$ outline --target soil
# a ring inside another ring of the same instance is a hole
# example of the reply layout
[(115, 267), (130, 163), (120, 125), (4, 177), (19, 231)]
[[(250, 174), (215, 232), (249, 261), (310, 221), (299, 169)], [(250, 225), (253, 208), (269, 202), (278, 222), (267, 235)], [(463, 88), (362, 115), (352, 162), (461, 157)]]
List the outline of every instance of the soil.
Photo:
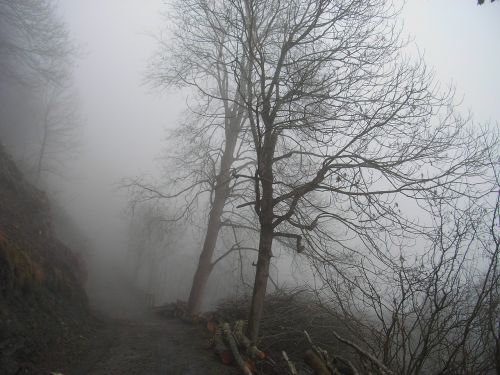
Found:
[(184, 323), (176, 319), (168, 319), (152, 316), (141, 319), (127, 320), (107, 320), (100, 323), (101, 327), (96, 330), (90, 338), (82, 337), (82, 343), (59, 353), (46, 353), (40, 357), (41, 363), (37, 366), (44, 368), (45, 373), (59, 373), (67, 375), (124, 375), (128, 374), (159, 375), (199, 375), (203, 374), (226, 375), (237, 374), (236, 369), (218, 363), (210, 346), (208, 332), (205, 334), (203, 327)]
[(185, 323), (175, 318), (166, 318), (154, 314), (148, 306), (147, 296), (135, 287), (119, 272), (107, 272), (111, 267), (103, 262), (98, 264), (103, 269), (95, 271), (87, 288), (91, 304), (97, 317), (91, 325), (84, 328), (79, 336), (73, 337), (64, 345), (46, 351), (34, 359), (36, 370), (22, 372), (18, 374), (48, 375), (55, 373), (67, 375), (203, 375), (238, 375), (236, 368), (221, 364), (216, 357), (210, 343), (210, 335), (205, 326)]

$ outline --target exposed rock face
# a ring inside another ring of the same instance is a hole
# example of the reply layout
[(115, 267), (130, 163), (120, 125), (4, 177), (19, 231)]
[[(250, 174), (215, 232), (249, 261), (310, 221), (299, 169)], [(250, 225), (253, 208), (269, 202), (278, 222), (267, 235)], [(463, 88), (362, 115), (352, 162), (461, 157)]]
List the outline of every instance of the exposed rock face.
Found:
[(27, 182), (6, 153), (0, 147), (0, 374), (15, 374), (39, 351), (68, 339), (76, 333), (89, 316), (86, 296), (82, 285), (80, 261), (71, 251), (55, 238), (51, 223), (49, 202), (44, 193), (38, 190)]

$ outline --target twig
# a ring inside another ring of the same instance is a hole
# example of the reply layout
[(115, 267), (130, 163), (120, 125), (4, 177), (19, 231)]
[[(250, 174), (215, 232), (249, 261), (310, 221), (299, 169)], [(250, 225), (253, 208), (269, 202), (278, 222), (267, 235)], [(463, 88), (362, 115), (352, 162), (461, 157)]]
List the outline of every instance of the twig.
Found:
[(384, 365), (376, 358), (372, 355), (364, 350), (354, 343), (340, 336), (333, 330), (331, 331), (335, 338), (344, 344), (349, 346), (352, 348), (360, 355), (367, 358), (374, 364), (382, 371), (386, 374), (391, 375), (395, 374), (394, 373)]
[(282, 351), (282, 354), (283, 358), (285, 361), (291, 374), (292, 375), (298, 375), (298, 373), (294, 364), (289, 360), (288, 356), (285, 351)]

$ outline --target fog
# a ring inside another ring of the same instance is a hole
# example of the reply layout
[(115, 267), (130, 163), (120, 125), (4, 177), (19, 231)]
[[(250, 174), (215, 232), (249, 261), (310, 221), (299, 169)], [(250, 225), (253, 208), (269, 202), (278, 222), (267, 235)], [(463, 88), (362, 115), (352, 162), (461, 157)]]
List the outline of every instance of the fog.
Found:
[[(440, 374), (500, 374), (500, 0), (0, 0), (0, 337), (0, 372), (21, 373), (39, 365), (52, 374), (75, 373), (203, 373), (231, 362), (244, 373), (306, 373), (309, 365), (315, 373)], [(197, 345), (210, 336), (212, 355)]]
[(423, 55), (427, 64), (435, 70), (439, 80), (445, 83), (451, 83), (456, 86), (458, 97), (463, 97), (463, 107), (473, 113), (475, 121), (479, 122), (498, 121), (500, 113), (498, 105), (499, 94), (496, 88), (500, 82), (497, 65), (500, 57), (500, 47), (495, 41), (500, 33), (500, 25), (498, 21), (500, 16), (498, 6), (491, 6), (488, 12), (484, 12), (484, 8), (479, 7), (472, 1), (442, 1), (438, 2), (413, 0), (407, 2), (403, 15), (407, 32), (414, 37), (415, 44)]
[[(75, 70), (75, 79), (78, 86), (85, 123), (84, 149), (75, 167), (78, 172), (73, 180), (69, 182), (64, 191), (69, 209), (97, 242), (97, 246), (105, 251), (123, 246), (125, 231), (124, 211), (127, 198), (116, 189), (119, 180), (127, 176), (154, 173), (156, 166), (154, 160), (159, 154), (166, 129), (174, 126), (184, 102), (179, 96), (163, 97), (151, 95), (150, 90), (142, 84), (148, 59), (157, 45), (151, 35), (157, 30), (160, 20), (160, 5), (155, 3), (111, 1), (103, 2), (66, 1), (60, 4), (73, 37), (81, 47), (82, 55)], [(117, 241), (112, 244), (106, 241)]]
[[(87, 226), (101, 227), (93, 219), (106, 220), (108, 225), (118, 219), (123, 208), (123, 199), (115, 189), (115, 185), (122, 177), (156, 173), (155, 159), (160, 155), (166, 129), (173, 129), (179, 120), (186, 101), (184, 95), (155, 93), (144, 84), (144, 75), (151, 56), (157, 47), (155, 37), (163, 28), (165, 5), (160, 1), (91, 1), (66, 0), (59, 4), (72, 37), (82, 49), (75, 72), (85, 123), (84, 151), (74, 167), (77, 172), (65, 190), (72, 213)], [(500, 59), (500, 43), (498, 43), (500, 10), (498, 6), (479, 7), (472, 1), (442, 1), (438, 2), (413, 0), (407, 2), (403, 15), (407, 33), (413, 36), (415, 43), (429, 65), (433, 67), (442, 83), (454, 82), (459, 97), (464, 96), (463, 107), (470, 110), (477, 122), (494, 121), (500, 118), (500, 103), (498, 63)]]
[[(72, 72), (77, 90), (83, 130), (81, 151), (69, 165), (65, 178), (51, 181), (49, 188), (87, 238), (94, 262), (108, 259), (111, 263), (125, 260), (129, 237), (128, 192), (119, 188), (122, 179), (143, 176), (159, 177), (159, 162), (168, 132), (178, 125), (186, 108), (187, 91), (157, 92), (145, 83), (145, 73), (152, 55), (159, 46), (156, 37), (165, 27), (167, 6), (161, 1), (149, 0), (65, 0), (58, 3), (60, 13), (67, 26), (71, 38), (78, 47), (78, 57)], [(476, 123), (496, 122), (500, 117), (500, 74), (498, 69), (500, 60), (500, 4), (478, 7), (475, 1), (455, 1), (408, 0), (402, 14), (404, 33), (414, 38), (409, 47), (413, 52), (418, 51), (435, 71), (439, 80), (446, 85), (452, 83), (456, 88), (458, 98), (463, 98), (462, 110), (471, 112)], [(191, 247), (186, 252), (196, 254), (201, 238), (188, 234), (189, 240), (181, 241), (181, 246)], [(188, 289), (184, 284), (183, 293)]]
[[(80, 98), (81, 111), (84, 115), (84, 146), (69, 179), (64, 181), (61, 196), (64, 205), (91, 240), (94, 251), (105, 257), (123, 259), (127, 243), (128, 218), (126, 211), (128, 197), (125, 191), (116, 188), (123, 177), (158, 175), (158, 161), (166, 135), (166, 130), (175, 128), (181, 118), (185, 105), (187, 92), (156, 93), (143, 82), (148, 63), (158, 44), (155, 38), (164, 27), (167, 6), (160, 1), (96, 1), (64, 0), (59, 6), (72, 36), (81, 49), (81, 54), (74, 72)], [(456, 86), (458, 97), (463, 97), (463, 108), (471, 111), (477, 123), (500, 120), (500, 75), (497, 68), (500, 57), (500, 44), (497, 39), (500, 34), (500, 6), (479, 7), (472, 1), (427, 1), (413, 0), (407, 2), (403, 15), (405, 32), (414, 38), (411, 47), (419, 51), (443, 83), (452, 83)], [(195, 251), (199, 244), (188, 244), (187, 252)], [(281, 274), (288, 275), (285, 266)]]

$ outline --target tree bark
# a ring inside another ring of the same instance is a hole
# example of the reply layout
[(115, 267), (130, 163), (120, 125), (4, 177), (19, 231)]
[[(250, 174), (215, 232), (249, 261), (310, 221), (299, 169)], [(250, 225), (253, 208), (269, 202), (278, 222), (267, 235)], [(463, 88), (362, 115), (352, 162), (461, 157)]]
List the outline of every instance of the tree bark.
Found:
[(42, 140), (38, 157), (36, 168), (36, 172), (35, 181), (38, 183), (40, 179), (43, 167), (43, 162), (46, 154), (46, 150), (47, 142), (49, 134), (49, 117), (51, 109), (52, 96), (46, 106), (44, 113), (43, 126), (43, 133)]
[(200, 313), (201, 306), (209, 276), (213, 268), (211, 260), (215, 248), (215, 244), (217, 237), (217, 233), (213, 234), (209, 234), (207, 230), (207, 233), (203, 248), (193, 280), (188, 301), (188, 311), (192, 314)]
[(208, 223), (203, 246), (193, 280), (188, 301), (188, 313), (195, 314), (200, 312), (209, 276), (213, 268), (212, 258), (216, 245), (221, 222), (221, 218), (225, 204), (230, 192), (230, 186), (229, 181), (231, 176), (230, 171), (234, 158), (234, 152), (236, 145), (239, 132), (239, 124), (232, 124), (231, 128), (226, 131), (226, 142), (221, 160), (221, 168), (216, 180), (214, 199), (210, 210)]
[(268, 134), (265, 139), (264, 143), (261, 163), (259, 163), (261, 186), (262, 184), (262, 195), (260, 199), (260, 211), (259, 215), (261, 228), (260, 231), (259, 250), (251, 306), (248, 320), (247, 335), (255, 344), (257, 342), (267, 287), (267, 283), (269, 276), (269, 271), (272, 254), (273, 230), (273, 172), (272, 167), (275, 141), (273, 136)]
[[(496, 337), (495, 342), (495, 353), (496, 371), (497, 375), (500, 375), (500, 338), (498, 337)], [(499, 333), (500, 331), (500, 320), (498, 323)]]
[(247, 335), (252, 342), (256, 343), (258, 338), (265, 297), (267, 288), (267, 283), (269, 275), (270, 262), (272, 255), (272, 242), (273, 238), (272, 233), (272, 226), (267, 227), (263, 227), (261, 232), (257, 265), (253, 291), (252, 302), (248, 322)]

